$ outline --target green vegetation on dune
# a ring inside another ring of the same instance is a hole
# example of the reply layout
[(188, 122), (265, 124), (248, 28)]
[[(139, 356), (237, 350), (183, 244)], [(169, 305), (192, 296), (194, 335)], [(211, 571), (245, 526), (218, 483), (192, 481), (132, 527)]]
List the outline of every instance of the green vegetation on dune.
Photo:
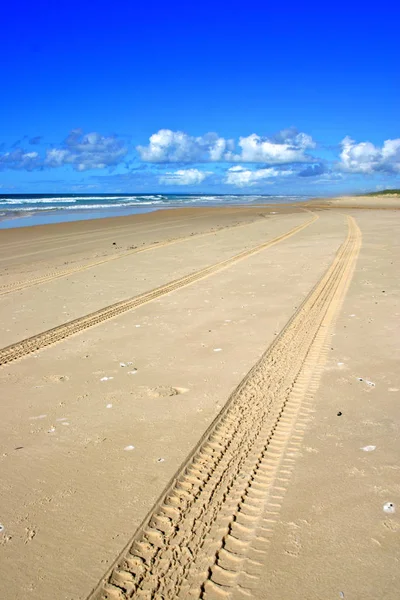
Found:
[(362, 196), (376, 196), (393, 195), (397, 196), (400, 195), (400, 189), (386, 189), (384, 190), (361, 194), (359, 195)]

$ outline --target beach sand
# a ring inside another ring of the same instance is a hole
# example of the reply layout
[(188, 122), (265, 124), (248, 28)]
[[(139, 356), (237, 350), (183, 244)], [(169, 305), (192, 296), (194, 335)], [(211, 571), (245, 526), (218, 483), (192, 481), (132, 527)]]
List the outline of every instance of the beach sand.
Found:
[(244, 598), (293, 600), (298, 598), (395, 599), (399, 597), (400, 524), (399, 435), (400, 359), (399, 312), (400, 212), (393, 207), (338, 199), (297, 205), (170, 210), (128, 217), (5, 230), (0, 233), (1, 282), (0, 293), (1, 350), (0, 355), (1, 413), (0, 574), (2, 597), (8, 600), (57, 600), (149, 598)]

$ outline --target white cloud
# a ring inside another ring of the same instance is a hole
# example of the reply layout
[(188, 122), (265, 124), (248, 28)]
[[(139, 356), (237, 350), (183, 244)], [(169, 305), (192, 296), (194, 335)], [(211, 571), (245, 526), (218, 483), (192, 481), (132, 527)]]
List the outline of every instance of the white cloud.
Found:
[(150, 137), (148, 146), (136, 146), (143, 161), (159, 163), (176, 162), (245, 162), (279, 164), (294, 162), (307, 162), (313, 159), (306, 154), (306, 150), (314, 148), (316, 144), (308, 134), (298, 132), (294, 129), (283, 130), (271, 138), (264, 138), (254, 133), (246, 137), (239, 137), (237, 153), (234, 140), (220, 137), (214, 133), (209, 133), (199, 137), (193, 137), (183, 132), (166, 129), (162, 129)]
[(400, 138), (390, 140), (386, 140), (381, 148), (376, 146), (370, 142), (363, 142), (357, 143), (347, 135), (341, 142), (342, 150), (340, 154), (340, 159), (339, 168), (344, 171), (355, 173), (368, 174), (379, 172), (400, 173)]
[(40, 155), (36, 152), (26, 152), (19, 148), (12, 151), (0, 155), (0, 169), (4, 169), (23, 170), (32, 171), (40, 166)]
[(84, 135), (81, 129), (76, 129), (71, 132), (65, 141), (64, 147), (47, 150), (44, 162), (44, 166), (55, 168), (70, 164), (76, 170), (81, 172), (91, 169), (101, 169), (116, 165), (123, 161), (128, 151), (122, 142), (115, 136), (106, 137), (94, 132)]
[(292, 130), (284, 130), (272, 138), (264, 138), (254, 133), (246, 137), (240, 137), (238, 145), (241, 149), (240, 154), (233, 155), (229, 158), (236, 161), (245, 162), (277, 164), (309, 162), (312, 158), (305, 153), (305, 150), (314, 148), (316, 144), (309, 135)]
[(174, 172), (167, 172), (163, 175), (159, 177), (159, 182), (169, 185), (193, 185), (198, 184), (205, 180), (211, 173), (198, 170), (199, 169), (191, 168), (193, 169), (178, 170)]
[(165, 163), (172, 162), (198, 162), (217, 161), (221, 160), (227, 150), (233, 149), (233, 141), (224, 139), (213, 133), (208, 133), (203, 136), (195, 137), (189, 135), (183, 132), (166, 129), (161, 129), (150, 137), (148, 146), (136, 146), (142, 160), (149, 162)]
[(239, 187), (244, 187), (257, 185), (257, 184), (269, 179), (282, 176), (287, 176), (293, 174), (293, 170), (281, 170), (274, 168), (259, 169), (253, 171), (240, 166), (233, 166), (226, 173), (225, 183)]
[(46, 166), (54, 168), (62, 166), (69, 161), (71, 155), (70, 151), (54, 148), (53, 149), (47, 150), (45, 162)]

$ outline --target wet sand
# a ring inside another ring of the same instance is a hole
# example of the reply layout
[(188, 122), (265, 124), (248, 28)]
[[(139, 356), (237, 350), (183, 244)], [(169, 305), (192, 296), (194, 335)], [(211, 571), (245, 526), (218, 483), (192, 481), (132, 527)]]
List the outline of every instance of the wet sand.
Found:
[[(113, 219), (1, 231), (0, 239), (3, 276), (0, 300), (3, 351), (1, 426), (1, 576), (4, 598), (52, 600), (95, 598), (262, 598), (398, 598), (398, 512), (384, 512), (385, 503), (399, 504), (398, 461), (399, 335), (399, 211), (355, 208), (318, 203), (300, 206), (179, 210)], [(97, 311), (140, 295), (140, 302), (96, 323)], [(38, 350), (24, 341), (36, 335)], [(181, 282), (173, 291), (168, 286), (172, 280)], [(75, 319), (77, 329), (63, 327)]]

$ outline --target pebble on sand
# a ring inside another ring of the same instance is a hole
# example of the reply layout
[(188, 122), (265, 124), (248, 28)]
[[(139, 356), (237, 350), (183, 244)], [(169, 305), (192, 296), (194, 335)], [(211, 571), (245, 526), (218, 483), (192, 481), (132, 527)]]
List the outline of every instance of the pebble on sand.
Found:
[(127, 451), (131, 451), (135, 449), (136, 448), (132, 445), (129, 445), (125, 447), (124, 450)]

